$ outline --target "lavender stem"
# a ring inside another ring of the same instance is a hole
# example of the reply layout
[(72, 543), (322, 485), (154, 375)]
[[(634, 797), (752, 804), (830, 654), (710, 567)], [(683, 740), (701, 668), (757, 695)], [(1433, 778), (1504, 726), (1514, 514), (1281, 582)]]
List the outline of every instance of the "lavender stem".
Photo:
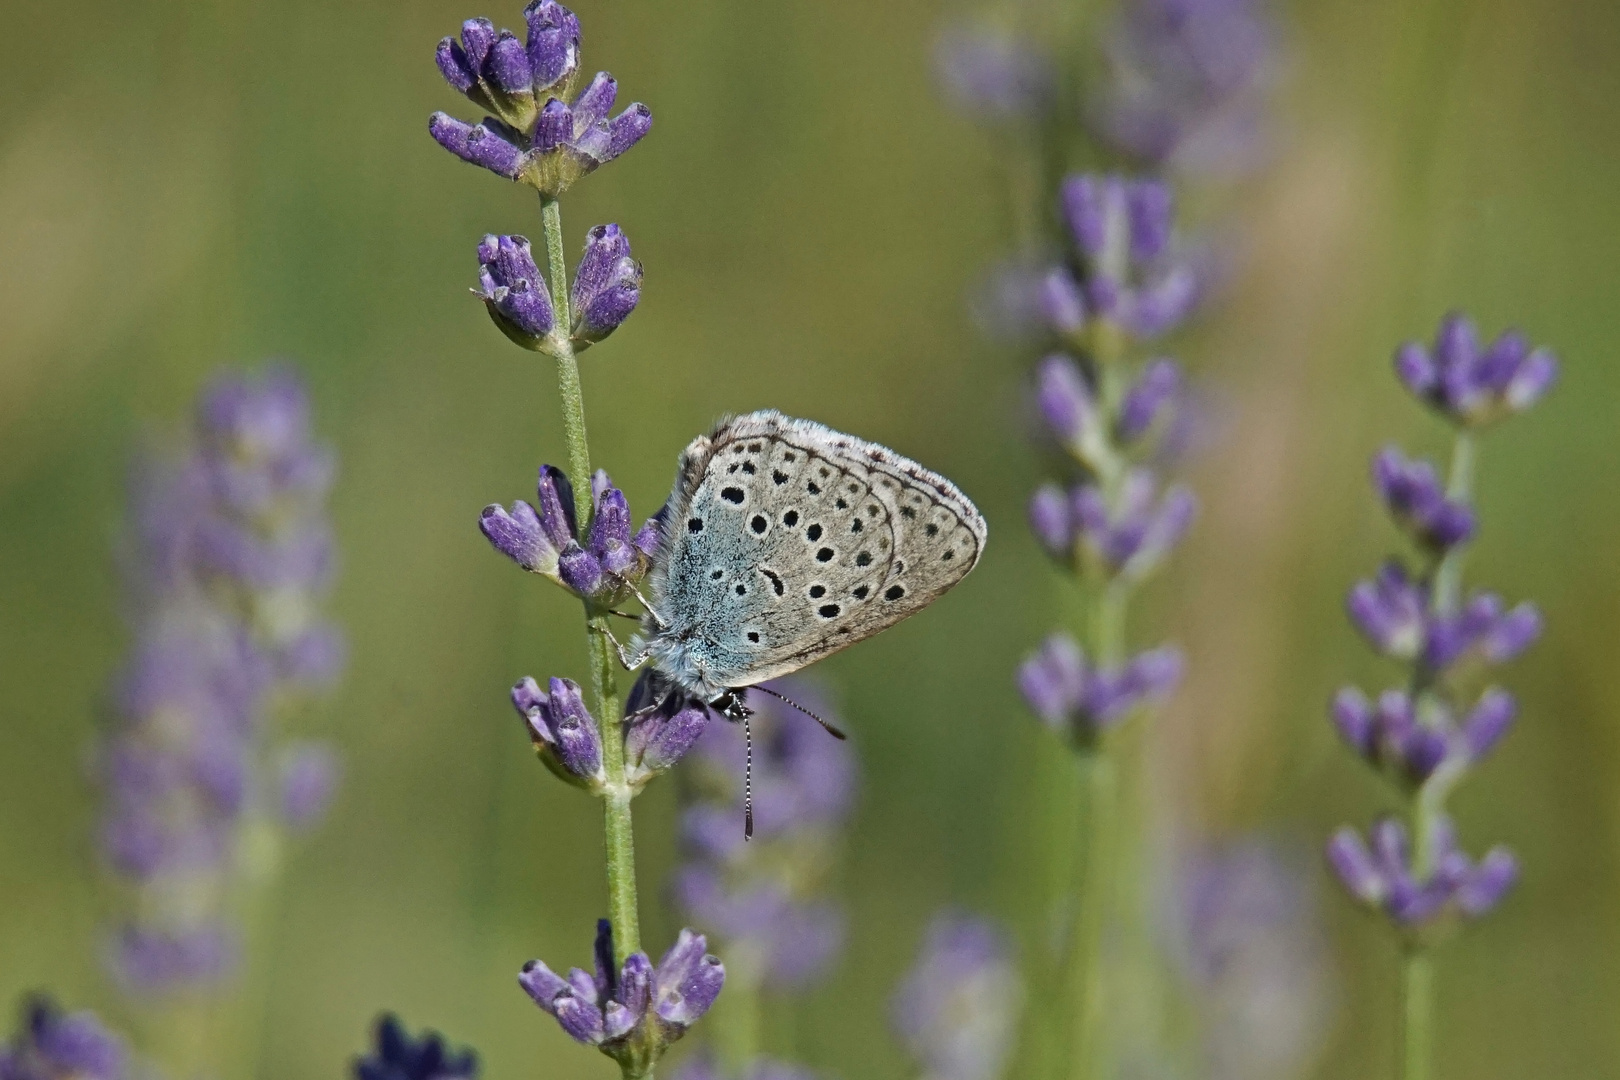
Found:
[[(631, 954), (641, 952), (631, 802), (634, 794), (626, 781), (624, 737), (614, 659), (608, 644), (607, 613), (598, 611), (589, 599), (584, 601), (594, 711), (599, 727), (603, 767), (607, 780), (604, 796), (604, 830), (607, 853), (608, 905), (612, 925), (615, 963), (621, 966)], [(542, 219), (555, 321), (551, 342), (556, 361), (564, 424), (578, 522), (582, 536), (588, 532), (593, 507), (590, 460), (579, 371), (571, 340), (573, 322), (558, 199), (541, 194)]]
[[(1470, 499), (1477, 452), (1477, 445), (1474, 435), (1466, 429), (1458, 429), (1455, 438), (1447, 485), (1447, 498), (1464, 505)], [(1465, 557), (1466, 544), (1459, 544), (1450, 548), (1436, 569), (1434, 583), (1435, 606), (1439, 611), (1449, 614), (1456, 610), (1459, 600), (1461, 571)]]
[(1072, 909), (1073, 920), (1068, 961), (1073, 1027), (1067, 1054), (1070, 1080), (1081, 1080), (1106, 1074), (1102, 1043), (1104, 965), (1102, 941), (1110, 913), (1113, 889), (1117, 791), (1115, 763), (1111, 751), (1100, 748), (1079, 755), (1081, 797), (1084, 801), (1082, 875)]
[(1426, 948), (1414, 947), (1406, 952), (1403, 967), (1402, 987), (1403, 1009), (1402, 1019), (1401, 1080), (1429, 1080), (1432, 1055), (1433, 1007), (1433, 961)]

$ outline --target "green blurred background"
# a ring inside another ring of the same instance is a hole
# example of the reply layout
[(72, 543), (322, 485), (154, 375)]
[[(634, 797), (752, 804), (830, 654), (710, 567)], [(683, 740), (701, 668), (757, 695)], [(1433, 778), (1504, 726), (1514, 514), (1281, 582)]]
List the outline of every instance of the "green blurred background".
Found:
[[(564, 456), (550, 369), (506, 343), (467, 294), (482, 232), (539, 230), (533, 195), (450, 159), (426, 137), (428, 112), (461, 109), (432, 66), (432, 45), (473, 13), (517, 24), (517, 5), (490, 11), (454, 1), (7, 3), (0, 149), (0, 1002), (36, 986), (119, 1016), (96, 959), (99, 901), (84, 764), (99, 693), (125, 645), (110, 561), (129, 456), (143, 430), (175, 426), (214, 367), (281, 354), (301, 362), (343, 469), (333, 505), (344, 559), (334, 610), (353, 640), (352, 667), (328, 714), (349, 768), (335, 816), (294, 859), (282, 917), (264, 1076), (338, 1076), (381, 1006), (480, 1047), (492, 1076), (603, 1077), (611, 1065), (569, 1043), (513, 985), (522, 960), (582, 963), (604, 899), (597, 806), (538, 769), (512, 720), (504, 690), (517, 676), (583, 671), (577, 608), (491, 553), (473, 526), (484, 503), (527, 496), (537, 464)], [(1218, 837), (1261, 826), (1308, 844), (1387, 805), (1385, 791), (1336, 745), (1321, 706), (1341, 679), (1385, 677), (1340, 617), (1340, 592), (1395, 541), (1364, 490), (1366, 456), (1387, 438), (1438, 453), (1440, 428), (1399, 396), (1388, 353), (1460, 305), (1492, 332), (1513, 321), (1564, 357), (1564, 381), (1542, 408), (1489, 440), (1473, 579), (1545, 606), (1547, 638), (1506, 676), (1526, 705), (1517, 731), (1454, 802), (1469, 847), (1512, 843), (1527, 872), (1502, 911), (1444, 951), (1439, 985), (1441, 1077), (1620, 1077), (1620, 683), (1613, 626), (1620, 613), (1620, 418), (1615, 253), (1620, 211), (1620, 10), (1606, 0), (1326, 0), (1287, 7), (1291, 61), (1278, 94), (1281, 152), (1242, 197), (1252, 258), (1216, 311), (1172, 347), (1221, 388), (1225, 436), (1195, 474), (1207, 510), (1176, 568), (1156, 587), (1137, 639), (1172, 636), (1190, 651), (1192, 675), (1152, 737), (1159, 786), (1183, 830)], [(845, 1077), (897, 1076), (905, 1066), (886, 1035), (886, 998), (940, 902), (1017, 916), (1040, 846), (1030, 781), (1054, 751), (1014, 698), (1009, 671), (1067, 603), (1021, 524), (1037, 465), (1021, 434), (1021, 364), (975, 335), (963, 289), (1004, 246), (991, 145), (937, 102), (928, 53), (943, 8), (925, 3), (580, 0), (587, 71), (607, 66), (658, 118), (650, 139), (564, 199), (571, 247), (593, 222), (619, 221), (647, 268), (641, 310), (583, 363), (593, 448), (643, 516), (661, 501), (683, 443), (725, 411), (774, 406), (885, 442), (957, 479), (991, 518), (994, 540), (979, 571), (935, 610), (823, 665), (863, 760), (864, 783), (841, 886), (852, 912), (850, 950), (832, 978), (772, 1028), (776, 1047)], [(1393, 1052), (1394, 949), (1379, 927), (1321, 888), (1344, 991), (1320, 1077), (1384, 1073)], [(662, 943), (677, 929), (654, 889), (672, 865), (673, 784), (662, 783), (637, 804), (647, 940)]]

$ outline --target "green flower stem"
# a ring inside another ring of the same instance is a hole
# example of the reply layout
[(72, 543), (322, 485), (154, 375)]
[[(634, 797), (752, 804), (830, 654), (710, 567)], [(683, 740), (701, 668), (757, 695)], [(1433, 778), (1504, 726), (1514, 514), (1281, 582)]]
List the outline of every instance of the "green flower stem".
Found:
[(1083, 805), (1082, 831), (1083, 868), (1071, 911), (1073, 918), (1067, 967), (1069, 982), (1067, 998), (1071, 1012), (1071, 1034), (1063, 1073), (1072, 1080), (1087, 1080), (1107, 1074), (1103, 1037), (1104, 999), (1103, 937), (1112, 908), (1116, 822), (1117, 785), (1115, 757), (1109, 748), (1101, 745), (1083, 751), (1077, 756), (1080, 794)]
[(1433, 1025), (1433, 959), (1423, 947), (1415, 946), (1405, 952), (1402, 977), (1402, 1019), (1399, 1075), (1404, 1080), (1429, 1080), (1431, 1073)]
[[(607, 615), (586, 600), (585, 607), (593, 710), (598, 722), (606, 782), (604, 810), (609, 917), (612, 923), (616, 965), (621, 965), (630, 954), (641, 951), (631, 803), (635, 794), (625, 781), (625, 750), (615, 662), (609, 643)], [(556, 363), (577, 520), (582, 534), (588, 529), (593, 508), (590, 460), (579, 371), (571, 340), (572, 320), (559, 205), (556, 198), (541, 195), (541, 209), (555, 322), (549, 344)]]
[[(1465, 429), (1460, 429), (1455, 438), (1447, 486), (1447, 497), (1455, 501), (1466, 501), (1471, 495), (1477, 452), (1474, 434)], [(1457, 545), (1450, 550), (1440, 562), (1434, 576), (1433, 602), (1437, 610), (1448, 613), (1455, 611), (1460, 601), (1460, 581), (1466, 545)]]

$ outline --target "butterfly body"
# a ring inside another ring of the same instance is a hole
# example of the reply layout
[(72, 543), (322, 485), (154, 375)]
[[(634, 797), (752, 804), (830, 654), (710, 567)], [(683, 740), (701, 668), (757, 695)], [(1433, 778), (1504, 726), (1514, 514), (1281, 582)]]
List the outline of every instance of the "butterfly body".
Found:
[(987, 533), (983, 517), (951, 482), (885, 447), (769, 410), (730, 419), (690, 444), (682, 455), (665, 519), (663, 542), (649, 581), (650, 612), (642, 625), (641, 648), (654, 677), (730, 715), (741, 708), (741, 689), (787, 674), (891, 626), (925, 606), (965, 577), (980, 557)]

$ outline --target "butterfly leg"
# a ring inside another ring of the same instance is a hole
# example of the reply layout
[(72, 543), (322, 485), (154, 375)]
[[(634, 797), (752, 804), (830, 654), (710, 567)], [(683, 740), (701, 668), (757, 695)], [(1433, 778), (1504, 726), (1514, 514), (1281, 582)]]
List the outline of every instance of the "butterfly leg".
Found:
[(650, 602), (632, 582), (630, 586), (633, 593), (642, 604), (659, 628), (666, 628), (669, 624), (657, 611)]
[(645, 651), (634, 657), (630, 655), (624, 646), (610, 630), (604, 626), (600, 628), (600, 632), (606, 635), (613, 646), (623, 667), (628, 671), (635, 671), (645, 664), (649, 658), (649, 654)]

